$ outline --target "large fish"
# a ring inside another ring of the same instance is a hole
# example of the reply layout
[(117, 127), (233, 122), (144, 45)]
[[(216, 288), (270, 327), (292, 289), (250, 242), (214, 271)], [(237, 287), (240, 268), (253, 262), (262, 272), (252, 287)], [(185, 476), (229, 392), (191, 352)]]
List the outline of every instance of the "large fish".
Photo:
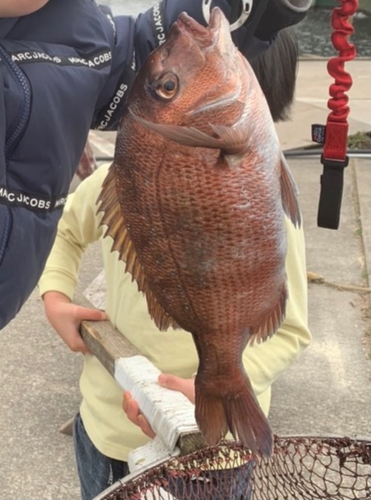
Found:
[(228, 22), (221, 11), (216, 8), (212, 10), (209, 27), (203, 27), (185, 13), (181, 14), (169, 32), (167, 40), (150, 55), (136, 78), (129, 100), (129, 110), (121, 120), (116, 143), (115, 157), (101, 192), (99, 210), (104, 212), (102, 223), (108, 226), (106, 233), (114, 238), (113, 250), (117, 250), (147, 298), (149, 311), (159, 329), (179, 326), (192, 334), (199, 356), (199, 367), (195, 382), (195, 413), (197, 422), (208, 444), (215, 444), (229, 431), (253, 451), (269, 455), (272, 449), (272, 433), (267, 420), (259, 406), (242, 363), (242, 354), (248, 342), (265, 340), (277, 330), (284, 317), (287, 294), (285, 270), (286, 240), (284, 213), (296, 224), (301, 224), (295, 184), (283, 157), (267, 104), (251, 68), (232, 42)]

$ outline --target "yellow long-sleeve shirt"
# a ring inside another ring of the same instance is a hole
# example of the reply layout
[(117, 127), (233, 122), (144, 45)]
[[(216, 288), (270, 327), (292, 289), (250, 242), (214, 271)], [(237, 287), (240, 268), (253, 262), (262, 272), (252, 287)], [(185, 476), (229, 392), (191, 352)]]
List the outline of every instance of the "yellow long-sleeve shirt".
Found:
[[(198, 359), (192, 337), (188, 332), (170, 329), (161, 333), (149, 317), (146, 300), (129, 274), (125, 273), (125, 263), (118, 258), (118, 252), (111, 252), (112, 241), (110, 237), (103, 238), (105, 227), (99, 227), (101, 216), (96, 214), (97, 208), (96, 201), (109, 166), (105, 165), (84, 181), (69, 198), (59, 225), (56, 240), (39, 283), (41, 296), (48, 291), (59, 291), (72, 299), (78, 276), (78, 272), (83, 253), (88, 244), (101, 239), (103, 259), (107, 285), (106, 311), (113, 325), (121, 332), (153, 363), (163, 372), (189, 378), (197, 371)], [(310, 342), (310, 334), (307, 324), (307, 289), (304, 238), (302, 229), (297, 229), (287, 220), (288, 251), (286, 261), (289, 295), (285, 321), (275, 335), (263, 344), (246, 347), (243, 355), (244, 365), (263, 411), (268, 414), (271, 395), (271, 385), (292, 363)], [(85, 355), (80, 384), (82, 399), (80, 411), (88, 435), (98, 450), (108, 457), (126, 461), (131, 450), (146, 443), (148, 439), (139, 429), (129, 421), (122, 409), (122, 390), (94, 355)]]

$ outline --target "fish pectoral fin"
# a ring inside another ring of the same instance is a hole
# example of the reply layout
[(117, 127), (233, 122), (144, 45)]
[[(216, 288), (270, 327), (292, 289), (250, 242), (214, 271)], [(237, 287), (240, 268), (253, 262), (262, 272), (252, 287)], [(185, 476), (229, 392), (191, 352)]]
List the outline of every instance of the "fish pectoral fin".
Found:
[(227, 155), (231, 155), (242, 154), (248, 151), (248, 128), (243, 126), (233, 127), (228, 127), (220, 125), (215, 125), (209, 124), (215, 134), (219, 137), (220, 143), (220, 149)]
[(221, 149), (221, 143), (220, 139), (215, 138), (204, 133), (193, 127), (188, 127), (170, 124), (162, 124), (151, 122), (140, 117), (133, 113), (133, 111), (129, 110), (134, 118), (146, 128), (161, 135), (166, 138), (186, 146), (195, 147), (202, 147), (216, 149)]
[(292, 175), (288, 164), (282, 152), (281, 155), (281, 178), (280, 176), (281, 192), (282, 202), (283, 208), (286, 214), (291, 220), (296, 227), (301, 227), (301, 215), (299, 206), (298, 201), (298, 190), (294, 179)]
[(235, 128), (209, 124), (213, 131), (218, 137), (211, 136), (193, 127), (189, 127), (170, 124), (162, 124), (151, 122), (140, 117), (130, 110), (133, 117), (146, 128), (166, 138), (183, 145), (191, 147), (200, 147), (214, 149), (219, 149), (224, 153), (229, 155), (236, 154), (241, 154), (247, 150), (247, 130), (243, 127)]
[(107, 227), (103, 237), (110, 236), (113, 240), (111, 251), (118, 251), (120, 260), (122, 260), (126, 263), (125, 272), (129, 272), (136, 281), (138, 286), (138, 290), (143, 292), (147, 298), (148, 310), (151, 316), (160, 330), (166, 330), (170, 327), (179, 328), (178, 324), (174, 320), (162, 307), (158, 302), (148, 283), (143, 269), (127, 230), (124, 218), (119, 201), (116, 184), (115, 163), (113, 162), (103, 183), (101, 191), (97, 201), (99, 207), (96, 213), (104, 212), (99, 226), (106, 225)]

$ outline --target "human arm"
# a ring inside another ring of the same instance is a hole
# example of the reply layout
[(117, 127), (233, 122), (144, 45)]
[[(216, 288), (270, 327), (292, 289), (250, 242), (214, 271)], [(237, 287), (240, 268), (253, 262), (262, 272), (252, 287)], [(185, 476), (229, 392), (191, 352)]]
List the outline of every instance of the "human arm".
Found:
[[(294, 96), (298, 49), (295, 37), (284, 28), (297, 23), (306, 15), (312, 0), (269, 0), (263, 9), (259, 6), (259, 2), (254, 2), (252, 12), (245, 24), (233, 33), (233, 39), (244, 55), (251, 63), (266, 96), (275, 121), (285, 119)], [(126, 100), (136, 74), (150, 53), (159, 45), (163, 43), (170, 28), (181, 12), (185, 11), (202, 24), (206, 24), (202, 9), (202, 0), (164, 0), (137, 17), (133, 23), (128, 23), (128, 16), (119, 16), (115, 18), (116, 28), (116, 40), (112, 50), (113, 65), (110, 78), (99, 99), (99, 104), (91, 127), (103, 130), (115, 130), (126, 107)], [(230, 20), (232, 0), (213, 0), (210, 7), (219, 6), (222, 10)], [(282, 36), (276, 37), (280, 31)], [(264, 0), (260, 4), (264, 6)]]
[(77, 352), (89, 352), (79, 334), (79, 326), (82, 320), (101, 320), (106, 319), (106, 314), (101, 311), (82, 307), (71, 303), (78, 276), (78, 272), (84, 251), (88, 244), (98, 239), (101, 234), (99, 227), (99, 220), (96, 215), (96, 200), (100, 191), (101, 184), (107, 170), (106, 166), (102, 167), (78, 187), (75, 193), (69, 197), (65, 210), (58, 226), (58, 230), (55, 242), (39, 284), (40, 293), (44, 300), (45, 311), (50, 323), (71, 350)]
[[(244, 24), (232, 33), (234, 41), (237, 46), (248, 60), (268, 49), (278, 32), (285, 28), (296, 24), (305, 17), (312, 0), (262, 0), (258, 2), (248, 2), (251, 12)], [(202, 24), (206, 24), (202, 6), (202, 0), (164, 0), (139, 16), (136, 21), (136, 36), (135, 40), (137, 56), (139, 60), (139, 64), (143, 63), (149, 52), (165, 40), (166, 34), (181, 12), (185, 11), (192, 17)], [(211, 10), (214, 6), (219, 6), (231, 23), (235, 22), (237, 17), (233, 12), (241, 12), (241, 0), (213, 0), (210, 6)]]

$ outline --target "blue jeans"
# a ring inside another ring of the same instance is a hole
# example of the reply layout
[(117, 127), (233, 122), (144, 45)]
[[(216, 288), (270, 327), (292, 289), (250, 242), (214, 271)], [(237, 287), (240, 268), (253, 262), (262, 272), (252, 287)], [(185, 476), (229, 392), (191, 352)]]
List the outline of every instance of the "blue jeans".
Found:
[[(252, 500), (250, 481), (254, 462), (249, 463), (239, 468), (204, 472), (201, 479), (193, 479), (188, 476), (184, 479), (170, 473), (166, 477), (167, 488), (174, 497), (185, 498), (191, 500), (207, 499), (212, 500)], [(77, 414), (74, 423), (74, 440), (77, 468), (80, 481), (82, 500), (92, 500), (103, 491), (117, 481), (130, 473), (126, 462), (109, 458), (100, 453), (95, 447), (86, 433), (80, 414)], [(162, 487), (166, 489), (163, 483)]]
[(80, 414), (77, 414), (74, 421), (74, 427), (73, 432), (76, 461), (80, 484), (82, 500), (91, 500), (107, 488), (120, 479), (130, 473), (126, 462), (112, 459), (100, 453), (91, 441), (86, 432)]
[(248, 465), (232, 469), (208, 471), (198, 475), (194, 480), (188, 474), (184, 479), (181, 477), (172, 477), (170, 473), (167, 476), (168, 484), (167, 489), (175, 499), (200, 500), (252, 500), (251, 484), (250, 480), (253, 467), (253, 462)]

